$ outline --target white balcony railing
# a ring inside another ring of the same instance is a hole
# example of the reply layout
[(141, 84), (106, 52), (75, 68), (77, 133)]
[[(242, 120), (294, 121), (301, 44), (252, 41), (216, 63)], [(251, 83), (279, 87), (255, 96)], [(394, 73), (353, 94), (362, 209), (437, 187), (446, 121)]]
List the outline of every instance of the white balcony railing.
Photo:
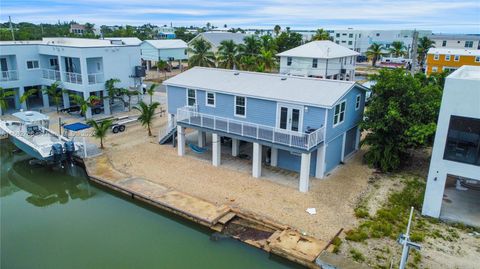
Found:
[(70, 83), (78, 84), (82, 84), (82, 75), (80, 73), (64, 72), (63, 73), (64, 81)]
[(256, 124), (212, 115), (198, 112), (187, 107), (177, 109), (177, 124), (186, 123), (191, 125), (241, 136), (258, 140), (262, 140), (268, 142), (305, 150), (309, 150), (324, 141), (324, 127), (318, 129), (310, 133), (303, 133), (286, 130), (269, 126)]
[(93, 84), (104, 83), (104, 74), (102, 73), (94, 73), (92, 74), (88, 74), (88, 82), (89, 84)]
[(9, 81), (18, 80), (18, 72), (15, 70), (10, 70), (8, 71), (1, 71), (0, 81)]
[(54, 81), (59, 81), (61, 80), (60, 73), (59, 71), (52, 69), (42, 69), (42, 76), (44, 79), (48, 79)]

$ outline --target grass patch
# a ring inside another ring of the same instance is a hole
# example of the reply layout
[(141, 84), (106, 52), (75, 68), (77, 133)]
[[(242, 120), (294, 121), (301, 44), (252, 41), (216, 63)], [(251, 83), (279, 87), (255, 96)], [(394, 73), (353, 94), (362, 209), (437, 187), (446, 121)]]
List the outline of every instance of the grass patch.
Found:
[(336, 237), (332, 240), (332, 244), (333, 246), (334, 244), (333, 253), (339, 253), (341, 244), (342, 244), (342, 241), (338, 236)]
[(351, 249), (350, 252), (350, 253), (352, 256), (353, 260), (354, 260), (358, 262), (364, 262), (365, 260), (365, 258), (362, 253), (355, 249)]
[(369, 216), (369, 214), (366, 208), (362, 207), (358, 207), (354, 209), (355, 216), (358, 218), (368, 218)]

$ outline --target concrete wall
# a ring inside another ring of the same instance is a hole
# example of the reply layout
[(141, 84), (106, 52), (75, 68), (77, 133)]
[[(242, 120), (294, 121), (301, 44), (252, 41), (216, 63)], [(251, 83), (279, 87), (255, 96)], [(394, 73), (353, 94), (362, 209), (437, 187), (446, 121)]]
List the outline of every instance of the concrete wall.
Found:
[(326, 162), (325, 173), (327, 173), (334, 169), (341, 162), (342, 156), (343, 134), (341, 134), (331, 140), (327, 145), (326, 152)]
[[(301, 155), (297, 153), (290, 152), (285, 150), (278, 149), (278, 155), (277, 166), (280, 168), (296, 172), (300, 172), (301, 162)], [(315, 176), (317, 151), (316, 150), (311, 153), (310, 172), (310, 176)]]
[(158, 61), (159, 57), (159, 50), (157, 49), (149, 43), (147, 42), (142, 42), (140, 48), (141, 46), (141, 54), (143, 59), (145, 60)]

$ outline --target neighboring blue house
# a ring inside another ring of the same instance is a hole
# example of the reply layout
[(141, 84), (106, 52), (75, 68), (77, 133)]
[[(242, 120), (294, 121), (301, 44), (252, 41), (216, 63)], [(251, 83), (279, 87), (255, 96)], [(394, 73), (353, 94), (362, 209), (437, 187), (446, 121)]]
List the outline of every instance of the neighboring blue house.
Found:
[(187, 52), (188, 44), (182, 40), (178, 39), (166, 39), (164, 40), (146, 40), (141, 43), (141, 49), (142, 59), (147, 62), (147, 67), (149, 70), (151, 66), (156, 64), (160, 60), (171, 62), (172, 61), (179, 61), (188, 60)]
[(300, 173), (300, 191), (304, 192), (308, 191), (309, 177), (322, 178), (358, 149), (360, 133), (358, 125), (363, 115), (366, 88), (354, 82), (308, 78), (220, 69), (195, 67), (165, 81), (168, 99), (168, 110), (171, 129), (177, 127), (178, 139), (178, 152), (181, 157), (185, 154), (185, 128), (197, 129), (199, 134), (199, 147), (205, 147), (205, 133), (212, 133), (212, 161), (214, 166), (220, 165), (221, 160), (220, 137), (228, 137), (232, 139), (232, 156), (238, 156), (240, 141), (253, 144), (252, 158), (253, 162), (252, 177), (261, 177), (262, 162)]

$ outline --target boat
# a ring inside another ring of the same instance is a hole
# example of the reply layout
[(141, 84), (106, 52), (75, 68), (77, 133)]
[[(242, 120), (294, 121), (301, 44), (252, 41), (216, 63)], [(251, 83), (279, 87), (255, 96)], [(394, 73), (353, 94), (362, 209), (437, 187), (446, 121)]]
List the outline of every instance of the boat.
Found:
[(50, 163), (55, 163), (71, 159), (74, 153), (78, 150), (78, 146), (72, 141), (56, 133), (49, 129), (49, 117), (43, 114), (35, 111), (20, 111), (11, 115), (19, 120), (0, 120), (0, 129), (8, 135), (13, 144), (30, 156), (40, 161)]

